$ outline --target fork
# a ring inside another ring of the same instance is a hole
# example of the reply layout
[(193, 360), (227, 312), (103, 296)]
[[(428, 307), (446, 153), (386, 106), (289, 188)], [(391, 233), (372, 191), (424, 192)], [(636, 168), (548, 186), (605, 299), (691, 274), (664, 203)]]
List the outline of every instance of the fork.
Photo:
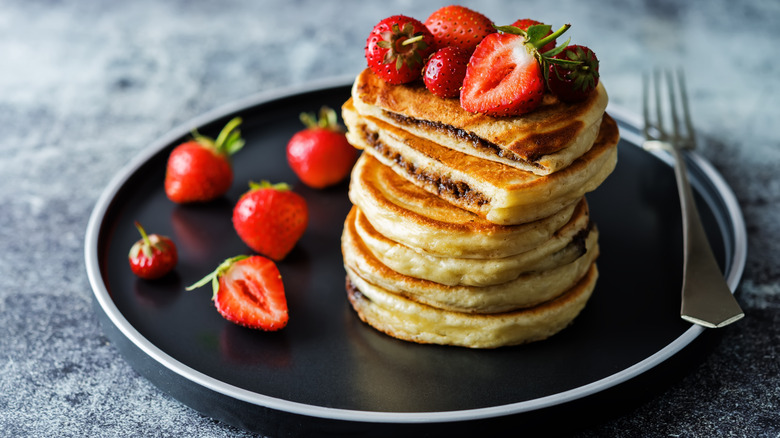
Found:
[[(661, 149), (669, 151), (674, 159), (674, 168), (682, 214), (683, 236), (683, 272), (681, 318), (689, 322), (712, 328), (723, 327), (740, 319), (745, 315), (733, 295), (717, 263), (702, 225), (688, 178), (683, 150), (692, 150), (697, 143), (691, 120), (684, 77), (681, 69), (674, 73), (667, 70), (663, 74), (656, 69), (652, 81), (646, 73), (643, 77), (644, 148), (648, 150)], [(662, 105), (662, 89), (665, 81), (668, 105)], [(655, 106), (655, 121), (651, 120), (650, 106)], [(671, 131), (666, 130), (665, 123), (671, 120)], [(654, 92), (654, 102), (649, 101), (651, 88)], [(683, 116), (678, 115), (678, 97)], [(668, 112), (668, 116), (664, 118), (664, 107)]]

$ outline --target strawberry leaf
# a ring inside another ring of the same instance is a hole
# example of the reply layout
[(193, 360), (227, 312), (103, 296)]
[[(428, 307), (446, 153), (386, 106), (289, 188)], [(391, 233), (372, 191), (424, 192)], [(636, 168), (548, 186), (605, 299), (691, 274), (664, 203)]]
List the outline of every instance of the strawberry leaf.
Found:
[(550, 31), (552, 26), (548, 25), (541, 24), (539, 25), (535, 25), (529, 26), (526, 31), (527, 37), (527, 41), (531, 42), (532, 44), (537, 45), (536, 42), (545, 38)]
[(219, 279), (234, 263), (249, 257), (248, 255), (239, 255), (225, 260), (213, 271), (192, 285), (185, 288), (186, 291), (190, 291), (203, 286), (210, 282), (212, 284), (213, 294), (212, 299), (215, 299), (219, 289)]
[(524, 36), (526, 35), (526, 31), (523, 30), (515, 26), (510, 25), (500, 26), (493, 25), (493, 26), (496, 30), (500, 32), (505, 33)]

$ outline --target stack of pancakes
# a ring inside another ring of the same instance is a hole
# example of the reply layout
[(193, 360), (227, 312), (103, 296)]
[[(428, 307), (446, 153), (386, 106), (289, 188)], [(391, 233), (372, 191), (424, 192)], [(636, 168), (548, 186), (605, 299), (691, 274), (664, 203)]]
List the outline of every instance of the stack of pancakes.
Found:
[(342, 113), (351, 145), (364, 151), (352, 171), (349, 194), (353, 207), (345, 222), (342, 243), (349, 301), (364, 322), (394, 337), (415, 342), (490, 348), (542, 340), (567, 327), (586, 305), (597, 280), (598, 232), (589, 215), (585, 194), (597, 188), (613, 170), (617, 159), (618, 130), (614, 120), (604, 113), (608, 98), (601, 83), (586, 101), (568, 105), (547, 94), (540, 108), (518, 117), (496, 118), (464, 111), (457, 100), (437, 98), (420, 84), (390, 85), (366, 69), (356, 78), (350, 99), (344, 104)]

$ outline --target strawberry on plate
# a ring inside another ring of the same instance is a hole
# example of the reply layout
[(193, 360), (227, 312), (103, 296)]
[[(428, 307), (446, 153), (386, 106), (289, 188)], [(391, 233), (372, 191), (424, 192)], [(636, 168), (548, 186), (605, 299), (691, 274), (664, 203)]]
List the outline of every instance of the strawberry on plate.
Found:
[(283, 260), (296, 244), (303, 234), (308, 224), (308, 208), (304, 198), (292, 191), (288, 185), (283, 183), (273, 185), (266, 181), (259, 183), (250, 183), (250, 190), (240, 197), (234, 208), (232, 217), (233, 225), (238, 235), (246, 245), (255, 251), (277, 261)]
[(438, 48), (453, 46), (457, 47), (471, 54), (484, 37), (496, 32), (491, 20), (484, 15), (465, 7), (457, 5), (449, 5), (436, 10), (426, 19), (425, 24), (435, 38), (435, 43)]
[(209, 201), (224, 195), (229, 189), (233, 181), (233, 173), (230, 157), (244, 146), (244, 142), (237, 127), (243, 122), (240, 118), (234, 118), (228, 122), (219, 135), (216, 140), (201, 135), (195, 132), (192, 139), (177, 146), (171, 153), (168, 159), (164, 184), (166, 196), (172, 201), (178, 203), (201, 202)]
[(287, 160), (292, 169), (305, 185), (310, 187), (320, 189), (336, 184), (346, 178), (357, 158), (357, 150), (350, 145), (342, 128), (338, 125), (336, 112), (332, 108), (324, 107), (320, 110), (319, 120), (314, 114), (304, 113), (299, 116), (307, 128), (294, 134), (287, 144)]
[(435, 49), (433, 36), (423, 23), (413, 18), (402, 15), (395, 15), (382, 20), (374, 26), (366, 42), (365, 55), (369, 68), (376, 74), (388, 83), (395, 84), (407, 83), (420, 78), (422, 68), (425, 60)]
[(513, 26), (498, 27), (499, 33), (487, 35), (477, 47), (470, 60), (463, 83), (460, 99), (461, 105), (466, 111), (485, 114), (496, 117), (515, 116), (534, 110), (540, 104), (546, 87), (545, 74), (549, 57), (554, 56), (560, 47), (541, 55), (539, 49), (565, 32), (571, 25), (565, 25), (553, 33), (549, 33), (550, 25), (532, 25), (525, 31)]
[(451, 98), (459, 96), (469, 60), (469, 53), (461, 48), (454, 46), (448, 46), (440, 49), (433, 54), (429, 59), (423, 71), (423, 81), (427, 89), (434, 95), (444, 98)]
[[(570, 45), (554, 56), (549, 66), (548, 83), (549, 90), (564, 102), (575, 102), (585, 100), (598, 84), (599, 80), (599, 61), (595, 54), (590, 48), (579, 45)], [(559, 62), (563, 60), (571, 62), (564, 65)]]
[(226, 260), (219, 265), (216, 270), (194, 284), (185, 289), (189, 291), (211, 282), (213, 291), (212, 299), (218, 312), (226, 319), (236, 324), (250, 328), (271, 331), (279, 330), (286, 326), (289, 318), (284, 286), (278, 268), (272, 260), (261, 256), (240, 255)]
[(129, 264), (133, 273), (141, 278), (150, 280), (160, 278), (169, 272), (176, 266), (178, 259), (178, 255), (176, 246), (170, 238), (156, 234), (148, 234), (137, 220), (134, 224), (143, 238), (134, 243), (128, 255)]

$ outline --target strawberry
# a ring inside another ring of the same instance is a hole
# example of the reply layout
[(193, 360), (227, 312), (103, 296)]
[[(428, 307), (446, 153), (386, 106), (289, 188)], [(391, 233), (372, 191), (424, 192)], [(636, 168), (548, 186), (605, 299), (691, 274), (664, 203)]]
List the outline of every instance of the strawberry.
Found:
[(252, 249), (276, 261), (282, 260), (292, 249), (303, 234), (308, 224), (308, 208), (305, 200), (298, 194), (290, 190), (289, 186), (284, 183), (273, 185), (266, 181), (259, 183), (250, 183), (250, 190), (240, 197), (234, 208), (232, 219), (234, 227), (239, 237)]
[[(525, 19), (520, 19), (514, 22), (512, 26), (516, 27), (525, 31), (532, 25), (544, 25), (540, 22), (529, 18), (523, 18)], [(544, 53), (555, 48), (556, 46), (554, 38), (553, 40), (549, 42), (539, 49), (540, 53)], [(548, 35), (552, 33), (551, 29)]]
[(130, 266), (133, 273), (139, 277), (145, 279), (156, 279), (161, 277), (168, 273), (176, 266), (178, 259), (177, 248), (173, 241), (168, 237), (155, 234), (148, 235), (140, 223), (135, 222), (135, 226), (141, 234), (142, 238), (133, 244), (128, 256)]
[(459, 47), (464, 50), (470, 55), (481, 41), (489, 34), (496, 32), (490, 19), (484, 15), (462, 6), (450, 5), (441, 8), (435, 11), (426, 19), (425, 24), (433, 35), (436, 46), (440, 48), (451, 46)]
[(343, 180), (349, 173), (357, 157), (357, 150), (349, 144), (343, 131), (337, 122), (336, 112), (332, 108), (324, 107), (320, 110), (319, 120), (312, 114), (305, 113), (300, 115), (301, 120), (307, 128), (294, 134), (287, 144), (287, 159), (290, 166), (303, 183), (310, 187), (320, 189), (333, 185)]
[(449, 46), (440, 49), (434, 53), (428, 61), (423, 71), (423, 80), (426, 87), (430, 92), (437, 96), (444, 98), (451, 98), (459, 96), (461, 88), (469, 60), (469, 53), (459, 47), (453, 46)]
[(177, 146), (171, 153), (168, 159), (165, 178), (165, 192), (170, 200), (177, 203), (200, 202), (210, 201), (225, 194), (232, 184), (233, 174), (230, 156), (242, 148), (245, 143), (236, 127), (241, 123), (241, 118), (234, 118), (228, 122), (215, 140), (193, 132), (193, 139)]
[(525, 31), (513, 26), (498, 27), (499, 33), (489, 35), (479, 44), (470, 60), (463, 83), (460, 100), (462, 107), (469, 112), (480, 113), (496, 117), (519, 115), (533, 110), (540, 104), (546, 87), (545, 74), (548, 58), (555, 55), (558, 48), (543, 55), (539, 53), (539, 49), (565, 32), (571, 26), (565, 25), (552, 34), (548, 34), (550, 27), (546, 25), (532, 25)]
[(194, 284), (185, 289), (189, 291), (211, 282), (213, 291), (212, 299), (218, 312), (226, 319), (236, 324), (250, 328), (271, 331), (279, 330), (286, 326), (289, 318), (284, 286), (278, 269), (274, 262), (265, 257), (241, 255), (227, 259), (218, 266), (216, 270)]
[[(571, 45), (566, 47), (559, 53), (555, 55), (549, 66), (548, 84), (549, 90), (564, 102), (575, 102), (585, 100), (598, 84), (599, 80), (599, 62), (594, 52), (587, 47), (578, 45)], [(564, 64), (554, 63), (561, 60), (567, 60), (575, 63)]]
[(434, 50), (434, 38), (428, 29), (418, 20), (402, 15), (395, 15), (384, 19), (375, 25), (368, 38), (365, 50), (365, 54), (369, 68), (376, 74), (387, 82), (393, 84), (399, 84), (411, 82), (419, 78), (424, 61)]

